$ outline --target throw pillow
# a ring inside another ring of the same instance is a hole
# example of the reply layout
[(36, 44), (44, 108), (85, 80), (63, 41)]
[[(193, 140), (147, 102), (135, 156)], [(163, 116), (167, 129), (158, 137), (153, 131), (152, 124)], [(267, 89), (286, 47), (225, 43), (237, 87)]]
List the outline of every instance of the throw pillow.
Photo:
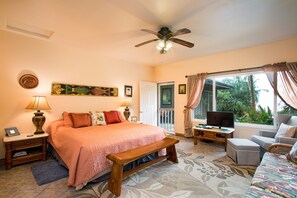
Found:
[(106, 125), (105, 117), (103, 112), (94, 112), (90, 111), (90, 113), (92, 120), (92, 124), (93, 126), (100, 125)]
[(70, 115), (71, 114), (67, 112), (63, 112), (62, 117), (63, 115), (64, 125), (66, 127), (73, 127), (73, 124), (72, 119)]
[(290, 151), (286, 156), (288, 160), (293, 162), (293, 163), (297, 164), (297, 142), (295, 142), (295, 143)]
[(108, 112), (104, 111), (104, 113), (106, 124), (120, 123), (121, 121), (118, 115), (118, 111), (110, 111)]
[(88, 113), (70, 113), (73, 123), (73, 127), (75, 128), (84, 127), (91, 126), (91, 121), (90, 114)]
[(282, 137), (293, 137), (295, 133), (297, 126), (292, 126), (282, 123), (279, 128), (275, 136), (275, 138)]

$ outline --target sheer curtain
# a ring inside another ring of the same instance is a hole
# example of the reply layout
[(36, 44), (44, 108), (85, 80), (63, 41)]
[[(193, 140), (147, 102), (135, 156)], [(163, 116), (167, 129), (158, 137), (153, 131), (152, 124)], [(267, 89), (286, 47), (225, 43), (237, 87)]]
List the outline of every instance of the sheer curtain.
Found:
[(271, 65), (267, 65), (263, 66), (263, 68), (265, 72), (270, 83), (274, 89), (274, 93), (280, 97), (287, 105), (295, 109), (297, 109), (297, 62), (292, 63), (288, 63), (282, 62), (284, 63), (278, 63)]
[(194, 109), (199, 105), (202, 93), (207, 75), (206, 73), (203, 73), (195, 75), (189, 76), (188, 75), (187, 81), (187, 85), (188, 89), (187, 93), (187, 105), (185, 106), (184, 117), (184, 125), (185, 131), (184, 136), (187, 137), (192, 137), (192, 124), (191, 113), (191, 109)]

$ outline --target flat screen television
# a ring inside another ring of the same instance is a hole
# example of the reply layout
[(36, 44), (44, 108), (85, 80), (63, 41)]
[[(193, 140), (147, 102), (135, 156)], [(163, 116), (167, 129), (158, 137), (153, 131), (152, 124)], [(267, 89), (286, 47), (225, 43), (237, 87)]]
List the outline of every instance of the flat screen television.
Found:
[(218, 128), (225, 127), (234, 128), (234, 113), (232, 112), (226, 112), (210, 111), (212, 112), (207, 112), (207, 125), (211, 126), (215, 126), (220, 127)]

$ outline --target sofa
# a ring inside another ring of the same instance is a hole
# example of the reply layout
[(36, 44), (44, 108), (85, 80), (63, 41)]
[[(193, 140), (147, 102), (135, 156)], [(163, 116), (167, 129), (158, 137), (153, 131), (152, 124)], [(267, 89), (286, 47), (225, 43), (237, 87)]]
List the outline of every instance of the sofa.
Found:
[[(259, 131), (259, 135), (253, 135), (251, 138), (252, 141), (256, 143), (260, 146), (260, 157), (262, 158), (264, 154), (270, 146), (274, 143), (281, 143), (293, 145), (297, 140), (297, 116), (293, 116), (284, 114), (280, 114), (279, 113), (277, 121), (278, 119), (277, 126), (278, 126), (277, 130), (268, 131), (266, 130), (261, 130)], [(276, 135), (279, 133), (284, 131), (285, 130), (290, 128), (291, 125), (291, 129), (295, 130), (292, 134), (288, 136), (286, 135)]]
[[(260, 165), (257, 168), (251, 183), (250, 189), (246, 192), (245, 197), (249, 198), (262, 197), (297, 197), (297, 170), (296, 157), (297, 143), (294, 145), (295, 149), (294, 153), (295, 159), (292, 161), (287, 159), (287, 156), (276, 153), (272, 153), (271, 149), (279, 147), (283, 148), (285, 147), (290, 149), (291, 145), (285, 144), (276, 143), (269, 148), (269, 152), (266, 152), (264, 155)], [(291, 153), (293, 149), (289, 152)]]

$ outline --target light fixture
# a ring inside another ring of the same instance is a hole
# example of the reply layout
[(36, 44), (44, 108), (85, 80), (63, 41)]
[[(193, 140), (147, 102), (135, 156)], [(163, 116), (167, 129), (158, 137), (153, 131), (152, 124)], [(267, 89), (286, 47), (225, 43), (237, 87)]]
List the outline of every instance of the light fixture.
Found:
[(131, 99), (125, 98), (122, 103), (121, 106), (121, 107), (125, 107), (125, 111), (123, 113), (125, 117), (126, 120), (128, 121), (130, 114), (129, 107), (131, 104)]
[(42, 128), (43, 125), (46, 119), (44, 115), (43, 117), (43, 112), (39, 111), (42, 110), (49, 110), (51, 109), (46, 100), (45, 96), (33, 96), (32, 100), (26, 108), (27, 109), (36, 110), (38, 111), (34, 113), (35, 115), (32, 119), (32, 121), (36, 128), (36, 132), (35, 130), (34, 134), (43, 134), (44, 132)]
[(172, 45), (172, 42), (168, 40), (159, 40), (158, 44), (156, 48), (161, 51), (159, 52), (162, 54), (164, 54), (171, 49)]

